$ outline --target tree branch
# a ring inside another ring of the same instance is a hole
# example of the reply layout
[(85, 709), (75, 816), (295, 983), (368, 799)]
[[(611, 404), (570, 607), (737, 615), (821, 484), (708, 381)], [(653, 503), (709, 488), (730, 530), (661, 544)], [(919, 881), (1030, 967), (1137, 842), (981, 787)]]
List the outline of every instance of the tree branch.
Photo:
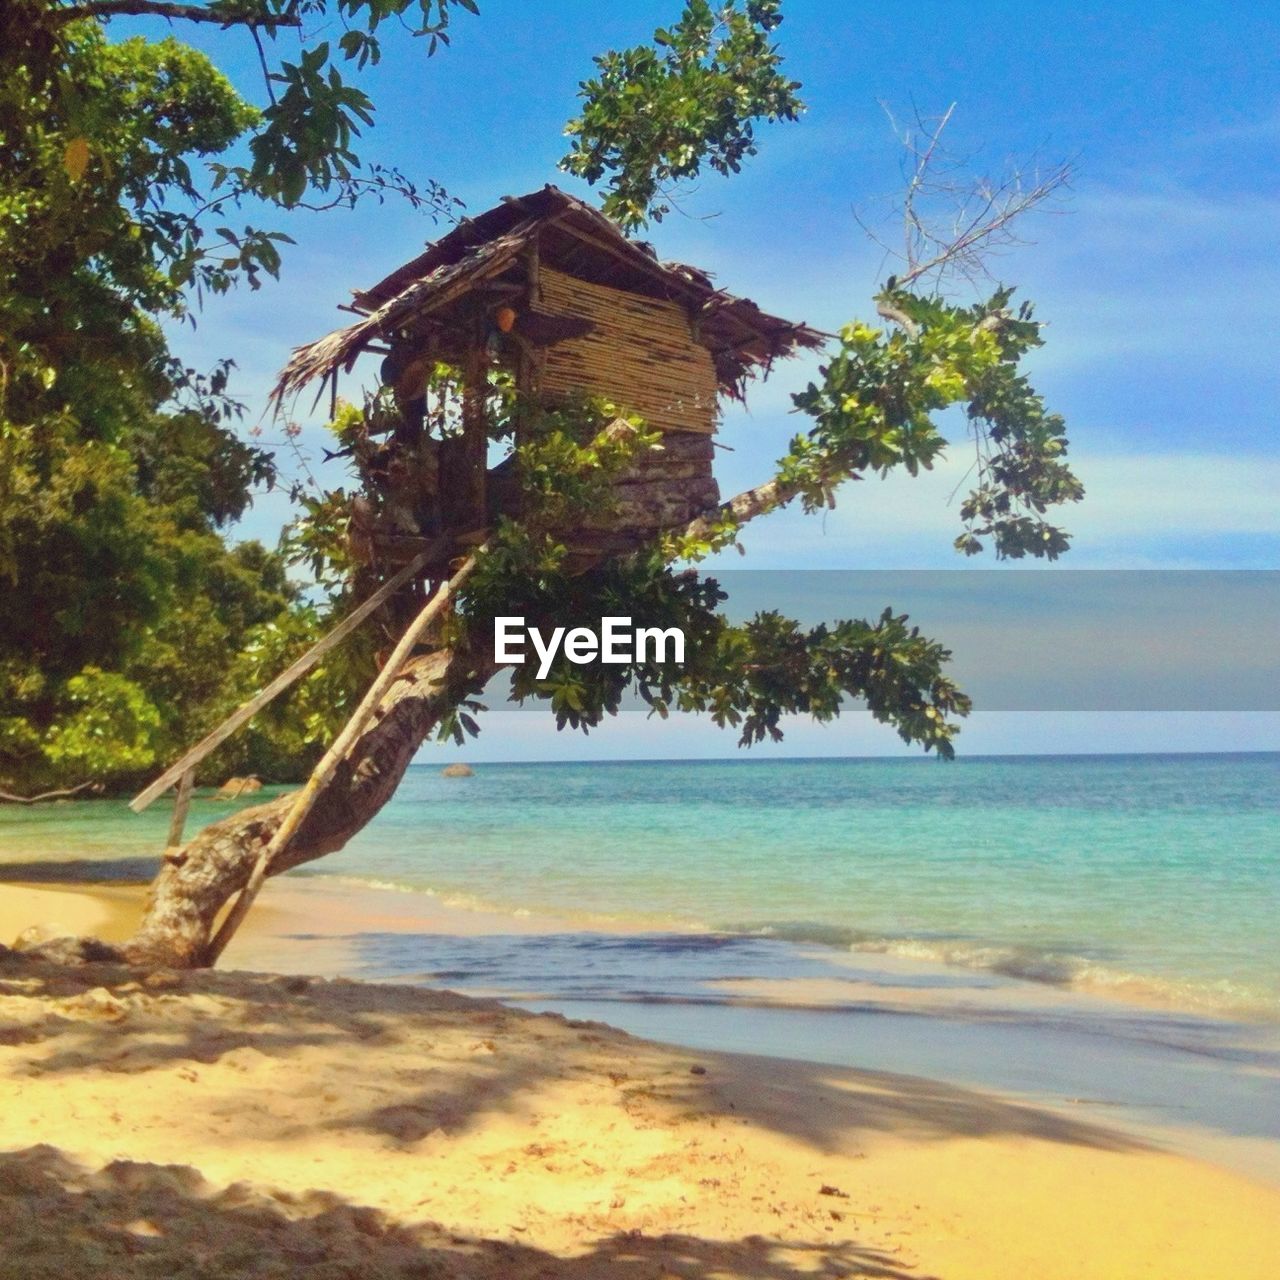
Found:
[(53, 790), (27, 797), (0, 790), (0, 803), (6, 803), (22, 805), (31, 805), (54, 800), (71, 798), (83, 793), (97, 794), (103, 790), (102, 784), (95, 781), (87, 781), (73, 787)]
[(919, 335), (919, 326), (904, 312), (886, 299), (882, 298), (877, 301), (876, 307), (878, 316), (897, 324), (913, 338)]
[(229, 8), (208, 8), (197, 4), (172, 3), (167, 0), (82, 0), (82, 2), (59, 8), (49, 15), (52, 20), (59, 23), (94, 17), (108, 20), (114, 17), (133, 16), (153, 16), (168, 19), (213, 24), (224, 27), (239, 26), (277, 28), (302, 26), (301, 17), (295, 13), (280, 14), (237, 12)]
[(705, 511), (688, 523), (680, 532), (682, 537), (701, 538), (714, 531), (716, 525), (726, 520), (741, 524), (788, 504), (798, 495), (798, 488), (784, 485), (777, 480), (772, 480), (742, 492), (733, 498)]
[(271, 74), (266, 57), (258, 27), (256, 25), (251, 28), (251, 34), (258, 56), (269, 101), (273, 107), (277, 105)]

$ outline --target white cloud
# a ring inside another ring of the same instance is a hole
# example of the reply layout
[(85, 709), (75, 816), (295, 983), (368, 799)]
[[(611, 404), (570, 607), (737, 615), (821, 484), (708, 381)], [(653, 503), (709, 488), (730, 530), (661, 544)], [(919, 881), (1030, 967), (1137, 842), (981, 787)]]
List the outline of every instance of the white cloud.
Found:
[[(1109, 568), (1240, 567), (1239, 558), (1227, 547), (1210, 554), (1197, 548), (1201, 539), (1280, 539), (1280, 458), (1271, 455), (1172, 454), (1078, 455), (1071, 460), (1087, 489), (1085, 501), (1061, 510), (1057, 518), (1073, 534), (1073, 549), (1063, 564), (1070, 567)], [(848, 484), (840, 491), (836, 510), (807, 517), (794, 508), (762, 519), (745, 531), (746, 560), (731, 553), (715, 562), (725, 568), (907, 568), (990, 567), (990, 557), (965, 561), (950, 549), (959, 528), (958, 503), (967, 490), (970, 458), (963, 447), (956, 447), (938, 467), (914, 479), (902, 474)]]
[(1276, 227), (1280, 226), (1280, 199), (1239, 193), (1204, 194), (1169, 185), (1143, 189), (1085, 189), (1066, 216), (1055, 221), (1039, 243), (1019, 252), (1015, 272), (1051, 324), (1045, 349), (1036, 355), (1036, 368), (1081, 370), (1092, 364), (1124, 365), (1139, 380), (1149, 371), (1130, 362), (1139, 354), (1160, 362), (1187, 357), (1212, 380), (1214, 366), (1272, 372), (1280, 272)]

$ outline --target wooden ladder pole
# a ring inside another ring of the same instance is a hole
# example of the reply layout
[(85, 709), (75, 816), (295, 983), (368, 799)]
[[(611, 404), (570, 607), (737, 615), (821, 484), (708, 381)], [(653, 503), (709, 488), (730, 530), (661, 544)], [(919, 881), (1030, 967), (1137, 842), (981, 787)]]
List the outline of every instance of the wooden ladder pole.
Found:
[(479, 344), (485, 340), (482, 330), (466, 355), (463, 374), (462, 405), (462, 444), (466, 513), (464, 526), (481, 527), (487, 524), (487, 499), (486, 490), (488, 443), (488, 417), (486, 403), (488, 388), (488, 363), (484, 349)]
[(201, 962), (207, 966), (215, 964), (243, 920), (265, 881), (272, 862), (284, 850), (314, 806), (322, 789), (363, 731), (383, 697), (393, 684), (413, 649), (475, 567), (478, 551), (466, 559), (451, 579), (442, 584), (411, 623), (353, 714), (296, 796), (281, 824), (257, 858), (248, 880), (222, 924), (205, 949)]
[(174, 852), (180, 847), (194, 787), (194, 769), (188, 769), (179, 780), (165, 848), (165, 858), (169, 859)]
[(253, 716), (298, 679), (361, 624), (369, 615), (430, 562), (433, 553), (429, 551), (419, 555), (372, 594), (333, 630), (323, 637), (284, 671), (250, 699), (132, 800), (129, 806), (135, 813), (141, 813), (159, 796), (220, 745)]

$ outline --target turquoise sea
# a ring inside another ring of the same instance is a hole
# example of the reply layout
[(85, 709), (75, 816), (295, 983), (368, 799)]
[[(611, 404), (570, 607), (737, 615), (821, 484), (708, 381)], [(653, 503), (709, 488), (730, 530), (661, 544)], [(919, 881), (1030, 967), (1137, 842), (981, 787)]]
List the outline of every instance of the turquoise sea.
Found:
[[(1101, 989), (1194, 1010), (1280, 1018), (1280, 755), (963, 758), (949, 765), (920, 758), (480, 765), (471, 779), (443, 779), (437, 765), (415, 767), (379, 818), (342, 853), (323, 860), (302, 874), (342, 877), (505, 913), (548, 913), (581, 925), (813, 944), (845, 953), (910, 957), (1060, 986)], [(137, 818), (121, 802), (95, 801), (0, 814), (0, 874), (15, 878), (148, 878), (169, 816), (163, 803)], [(420, 958), (387, 956), (386, 973), (409, 972)], [(192, 821), (224, 812), (228, 806), (200, 800)]]

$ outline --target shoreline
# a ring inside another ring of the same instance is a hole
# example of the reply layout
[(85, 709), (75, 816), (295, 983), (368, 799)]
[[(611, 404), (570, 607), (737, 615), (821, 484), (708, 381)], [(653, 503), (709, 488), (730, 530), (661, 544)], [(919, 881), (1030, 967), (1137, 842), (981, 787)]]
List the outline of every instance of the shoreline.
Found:
[[(367, 964), (358, 940), (489, 949), (510, 922), (410, 898), (296, 877), (275, 881), (216, 971), (176, 973), (93, 965), (67, 969), (11, 958), (0, 967), (0, 1246), (40, 1277), (144, 1266), (177, 1279), (232, 1273), (250, 1256), (285, 1273), (336, 1257), (349, 1274), (489, 1280), (630, 1280), (862, 1274), (889, 1280), (1066, 1280), (1159, 1273), (1164, 1280), (1269, 1279), (1280, 1245), (1280, 1171), (1265, 1167), (1280, 1145), (1164, 1128), (1098, 1096), (1069, 1099), (965, 1082), (965, 1070), (917, 1071), (911, 1048), (960, 1031), (985, 1059), (1002, 1056), (1001, 1034), (1060, 1035), (1079, 996), (1032, 1009), (1009, 1002), (1012, 982), (958, 991), (917, 986), (920, 971), (905, 964), (877, 991), (849, 976), (835, 989), (753, 987), (710, 1002), (571, 1003), (543, 1012), (534, 992), (498, 1001), (446, 989), (450, 983), (352, 981)], [(143, 904), (141, 886), (24, 887), (0, 886), (0, 937), (17, 916), (55, 907), (123, 938)], [(627, 954), (653, 935), (555, 933), (550, 920), (526, 918), (504, 937), (522, 955), (572, 942)], [(793, 1030), (816, 1019), (820, 1042), (793, 1034), (784, 1057), (757, 1042), (779, 1019)], [(821, 1058), (835, 1018), (852, 1029), (853, 1064)]]
[[(414, 768), (378, 823), (343, 855), (290, 874), (289, 883), (317, 877), (345, 883), (358, 898), (379, 885), (413, 894), (424, 919), (460, 905), (442, 930), (473, 933), (475, 910), (491, 915), (493, 933), (524, 929), (530, 912), (559, 928), (765, 937), (849, 954), (861, 968), (918, 963), (926, 970), (1011, 978), (1043, 990), (1083, 992), (1130, 1006), (1270, 1022), (1280, 1028), (1280, 990), (1269, 954), (1280, 883), (1275, 876), (1275, 762), (1268, 756), (1232, 754), (1227, 763), (1173, 764), (1164, 756), (1089, 767), (1075, 757), (1032, 758), (1021, 768), (984, 759), (970, 761), (974, 771), (897, 769), (892, 760), (812, 761), (781, 771), (774, 761), (703, 762), (706, 781), (661, 763), (609, 762), (590, 768), (491, 766), (461, 784), (424, 765)], [(150, 881), (167, 818), (163, 805), (136, 816), (120, 803), (92, 801), (19, 816), (0, 838), (1, 875), (45, 883), (99, 876)], [(1008, 828), (1009, 848), (988, 839), (993, 821)], [(746, 820), (747, 799), (763, 807), (760, 824)], [(232, 801), (211, 805), (210, 817), (237, 811)]]
[(851, 966), (874, 966), (892, 972), (922, 975), (956, 974), (1074, 999), (1099, 1000), (1115, 1006), (1280, 1027), (1280, 997), (1224, 992), (1222, 983), (1206, 979), (1180, 979), (1101, 966), (1077, 957), (1046, 953), (1024, 954), (1025, 948), (973, 940), (927, 941), (925, 936), (882, 937), (862, 936), (822, 925), (714, 926), (704, 922), (635, 913), (626, 916), (601, 912), (515, 907), (452, 893), (339, 872), (303, 871), (287, 880), (290, 891), (314, 884), (318, 893), (341, 892), (359, 899), (395, 895), (420, 904), (419, 911), (441, 919), (445, 932), (466, 936), (485, 932), (546, 933), (576, 931), (595, 934), (632, 936), (645, 933), (754, 939), (844, 957)]
[[(239, 934), (224, 959), (234, 967), (408, 984), (503, 1000), (511, 1006), (593, 1019), (660, 1043), (853, 1068), (864, 1066), (957, 1084), (1128, 1130), (1198, 1159), (1209, 1160), (1280, 1187), (1280, 1104), (1273, 1083), (1280, 1075), (1280, 1030), (1235, 1019), (1063, 988), (899, 956), (865, 955), (746, 936), (721, 936), (717, 942), (746, 952), (746, 966), (800, 958), (820, 974), (738, 982), (675, 971), (671, 982), (653, 981), (674, 952), (678, 967), (686, 940), (696, 958), (710, 934), (657, 933), (631, 922), (595, 929), (553, 915), (496, 913), (455, 905), (417, 892), (367, 888), (340, 877), (296, 875), (274, 880), (268, 904), (273, 912)], [(606, 973), (607, 996), (556, 978), (584, 967)], [(634, 957), (634, 967), (615, 971), (619, 952)], [(721, 972), (724, 950), (713, 946), (713, 972)], [(406, 970), (390, 972), (404, 955)]]
[[(1224, 982), (1202, 978), (1178, 978), (1103, 966), (1080, 957), (974, 940), (919, 937), (843, 937), (840, 930), (819, 925), (720, 926), (653, 915), (517, 907), (362, 875), (301, 870), (271, 881), (273, 899), (293, 904), (284, 909), (299, 910), (296, 898), (311, 886), (320, 895), (337, 895), (363, 903), (362, 917), (384, 915), (395, 929), (407, 918), (438, 923), (441, 932), (465, 937), (488, 933), (546, 933), (575, 931), (628, 936), (651, 933), (757, 938), (799, 948), (817, 948), (849, 959), (849, 963), (908, 973), (968, 975), (1074, 999), (1099, 1000), (1114, 1006), (1257, 1024), (1280, 1029), (1280, 998), (1258, 992), (1226, 991)], [(0, 883), (54, 892), (116, 898), (125, 907), (149, 882), (154, 859), (0, 861)], [(401, 901), (417, 904), (407, 911), (376, 905)], [(10, 933), (0, 904), (0, 940)], [(271, 907), (255, 904), (259, 918)], [(251, 919), (247, 928), (261, 934)]]
[(17, 961), (0, 964), (0, 1072), (7, 1098), (0, 1125), (0, 1275), (161, 1274), (179, 1279), (228, 1274), (290, 1274), (328, 1263), (336, 1274), (495, 1280), (873, 1275), (885, 1280), (1061, 1280), (1160, 1274), (1164, 1280), (1267, 1280), (1280, 1244), (1280, 1190), (1163, 1150), (1111, 1126), (917, 1076), (660, 1046), (602, 1025), (419, 988), (226, 972), (146, 974), (99, 964), (68, 970)]
[[(688, 943), (695, 953), (707, 935), (656, 934), (639, 926), (589, 929), (554, 916), (489, 912), (446, 903), (428, 894), (367, 887), (340, 877), (293, 875), (274, 879), (225, 954), (219, 970), (392, 983), (503, 1001), (506, 1006), (591, 1018), (658, 1043), (846, 1068), (871, 1067), (962, 1086), (1126, 1130), (1172, 1149), (1280, 1186), (1280, 1113), (1272, 1082), (1280, 1076), (1280, 1033), (1228, 1018), (1188, 1013), (986, 973), (957, 972), (910, 957), (854, 954), (766, 939), (724, 938), (724, 944), (748, 949), (745, 967), (782, 957), (783, 976), (724, 976), (718, 959), (713, 975), (679, 975), (646, 991), (616, 974), (613, 987), (586, 989), (537, 980), (625, 952), (645, 976)], [(0, 886), (0, 938), (11, 939), (19, 926), (47, 921), (111, 941), (127, 938), (141, 912), (145, 891), (141, 885), (81, 884), (53, 889), (41, 886)], [(784, 966), (798, 958), (806, 966), (787, 973)], [(64, 918), (39, 912), (64, 907)]]

